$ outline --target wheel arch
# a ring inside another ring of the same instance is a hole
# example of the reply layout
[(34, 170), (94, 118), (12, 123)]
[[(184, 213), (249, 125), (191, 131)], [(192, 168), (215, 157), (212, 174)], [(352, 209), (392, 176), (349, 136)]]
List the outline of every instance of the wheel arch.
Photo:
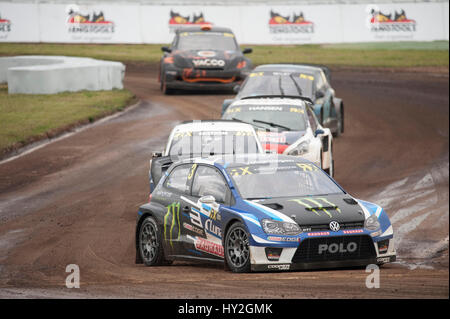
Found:
[(224, 228), (223, 226), (222, 233), (222, 245), (224, 248), (226, 235), (230, 227), (237, 222), (240, 222), (244, 224), (245, 226), (245, 222), (242, 219), (237, 217), (238, 216), (232, 216), (226, 223)]
[(341, 114), (341, 133), (345, 132), (344, 131), (344, 103), (342, 99), (338, 98), (334, 98), (334, 101), (336, 113), (337, 118), (339, 113)]

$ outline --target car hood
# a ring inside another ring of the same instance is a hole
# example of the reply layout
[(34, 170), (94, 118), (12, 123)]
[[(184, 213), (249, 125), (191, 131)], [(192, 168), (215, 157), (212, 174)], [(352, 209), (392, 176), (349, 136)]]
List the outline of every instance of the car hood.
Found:
[(289, 131), (273, 132), (257, 131), (258, 138), (263, 146), (266, 150), (277, 150), (278, 153), (281, 154), (285, 151), (285, 149), (294, 143), (298, 140), (305, 135), (306, 131)]
[(363, 209), (349, 194), (333, 194), (331, 195), (326, 195), (299, 197), (276, 198), (254, 201), (257, 203), (266, 207), (277, 211), (296, 221), (300, 225), (313, 225), (328, 224), (332, 221), (336, 221), (340, 223), (351, 223), (364, 222), (365, 218)]
[(181, 50), (173, 52), (174, 61), (177, 66), (184, 67), (190, 67), (202, 69), (224, 69), (236, 66), (243, 58), (242, 52), (236, 51), (230, 51), (208, 50), (188, 50), (180, 51)]

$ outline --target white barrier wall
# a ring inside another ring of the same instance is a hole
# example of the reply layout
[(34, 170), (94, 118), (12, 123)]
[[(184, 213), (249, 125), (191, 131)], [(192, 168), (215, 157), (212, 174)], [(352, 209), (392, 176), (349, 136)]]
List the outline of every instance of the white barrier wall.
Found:
[[(101, 3), (85, 5), (40, 3), (39, 4), (0, 2), (0, 42), (53, 42), (76, 43), (169, 43), (173, 37), (173, 30), (200, 21), (208, 22), (214, 25), (229, 27), (233, 29), (240, 43), (253, 44), (291, 44), (389, 41), (428, 41), (449, 39), (449, 2), (415, 3), (391, 3), (371, 5), (363, 4), (304, 5), (289, 6), (285, 5), (221, 6), (148, 5), (136, 3), (124, 4), (115, 4)], [(374, 18), (379, 22), (370, 21)]]
[(16, 93), (31, 94), (52, 94), (69, 91), (74, 92), (84, 90), (89, 90), (93, 91), (119, 89), (123, 89), (123, 80), (125, 72), (125, 67), (121, 62), (97, 60), (89, 58), (85, 58), (58, 56), (17, 56), (13, 57), (0, 57), (0, 83), (8, 82), (8, 93), (12, 94)]

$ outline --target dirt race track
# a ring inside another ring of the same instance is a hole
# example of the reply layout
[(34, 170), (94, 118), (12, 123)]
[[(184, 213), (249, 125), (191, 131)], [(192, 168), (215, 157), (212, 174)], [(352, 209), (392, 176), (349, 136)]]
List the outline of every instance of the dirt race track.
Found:
[[(383, 206), (392, 220), (397, 241), (398, 262), (381, 267), (380, 289), (368, 289), (365, 285), (367, 273), (362, 268), (319, 271), (242, 274), (233, 274), (216, 265), (177, 262), (171, 266), (150, 268), (134, 264), (134, 229), (138, 206), (146, 201), (148, 196), (148, 161), (152, 151), (161, 150), (173, 125), (181, 120), (218, 118), (222, 100), (229, 95), (211, 94), (194, 94), (162, 96), (156, 78), (156, 70), (153, 66), (128, 65), (125, 83), (141, 100), (139, 104), (120, 115), (10, 161), (0, 164), (0, 298), (72, 297), (77, 298), (107, 297), (138, 298), (449, 298), (448, 248), (449, 234), (449, 72), (403, 72), (348, 70), (333, 70), (333, 85), (346, 104), (345, 133), (335, 141), (336, 180), (354, 196), (378, 203)], [(81, 289), (67, 289), (65, 285), (67, 264), (79, 264), (81, 275)]]

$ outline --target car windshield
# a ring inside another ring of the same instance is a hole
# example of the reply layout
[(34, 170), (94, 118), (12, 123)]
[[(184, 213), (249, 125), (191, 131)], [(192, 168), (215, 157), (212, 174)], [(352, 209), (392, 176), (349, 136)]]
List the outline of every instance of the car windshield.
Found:
[(302, 163), (293, 161), (276, 161), (251, 165), (233, 166), (228, 167), (227, 172), (232, 177), (235, 186), (243, 199), (258, 199), (301, 196), (312, 196), (344, 193), (340, 187), (325, 173), (312, 163)]
[(296, 96), (300, 95), (306, 97), (312, 98), (313, 86), (314, 79), (313, 75), (302, 73), (271, 72), (270, 72), (265, 71), (263, 72), (255, 72), (251, 73), (243, 84), (237, 96), (238, 99), (248, 96), (267, 95), (290, 95)]
[(184, 32), (180, 34), (177, 46), (177, 49), (182, 50), (207, 50), (230, 51), (236, 51), (238, 50), (233, 33), (213, 32)]
[(254, 135), (253, 131), (201, 131), (199, 132), (184, 131), (180, 132), (176, 132), (173, 137), (169, 153), (170, 156), (205, 156), (231, 154), (251, 154), (260, 152), (255, 135)]
[(306, 130), (307, 126), (306, 118), (304, 114), (305, 110), (303, 107), (290, 105), (233, 105), (229, 106), (223, 116), (223, 119), (230, 119), (237, 120), (254, 125), (255, 129), (267, 129), (283, 131), (289, 130), (294, 131), (302, 131)]

